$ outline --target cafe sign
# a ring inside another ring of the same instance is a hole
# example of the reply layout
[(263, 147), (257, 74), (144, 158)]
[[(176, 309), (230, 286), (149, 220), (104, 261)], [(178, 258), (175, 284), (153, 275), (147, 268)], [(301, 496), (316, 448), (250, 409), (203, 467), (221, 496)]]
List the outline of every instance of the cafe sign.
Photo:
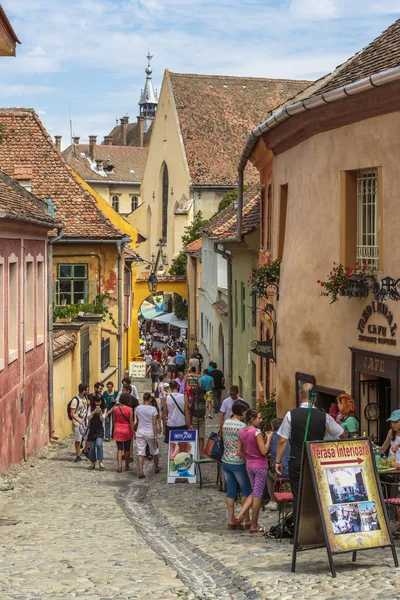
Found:
[[(397, 328), (397, 324), (395, 323), (393, 314), (385, 303), (377, 301), (372, 301), (363, 311), (358, 323), (357, 328), (360, 333), (358, 339), (359, 341), (382, 345), (396, 346), (396, 341), (395, 337)], [(377, 324), (375, 321), (377, 314), (384, 318), (383, 325), (381, 320), (381, 324)]]
[(273, 338), (265, 341), (253, 341), (251, 345), (252, 345), (252, 352), (258, 356), (265, 358), (271, 359), (273, 362), (275, 359), (275, 355), (273, 347)]

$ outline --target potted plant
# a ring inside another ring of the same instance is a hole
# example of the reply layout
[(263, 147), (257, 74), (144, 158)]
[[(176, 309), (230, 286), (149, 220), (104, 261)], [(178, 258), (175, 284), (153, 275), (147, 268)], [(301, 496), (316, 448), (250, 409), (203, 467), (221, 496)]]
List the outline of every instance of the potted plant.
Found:
[(368, 286), (366, 280), (366, 276), (373, 277), (373, 273), (368, 270), (368, 266), (365, 264), (360, 268), (359, 262), (356, 262), (355, 268), (349, 267), (339, 263), (333, 262), (332, 268), (325, 281), (318, 280), (317, 282), (323, 289), (319, 295), (331, 298), (330, 305), (338, 300), (338, 296), (342, 296), (350, 298), (364, 298), (368, 296)]
[(278, 283), (280, 275), (280, 260), (268, 260), (268, 262), (257, 268), (252, 270), (252, 274), (248, 282), (252, 287), (253, 293), (260, 295), (266, 295), (268, 285)]

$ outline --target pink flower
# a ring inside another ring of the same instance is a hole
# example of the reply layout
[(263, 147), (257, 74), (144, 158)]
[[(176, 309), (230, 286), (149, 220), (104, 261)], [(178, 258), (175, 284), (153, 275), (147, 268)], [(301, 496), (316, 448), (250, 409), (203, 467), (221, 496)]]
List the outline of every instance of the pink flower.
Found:
[(367, 269), (367, 264), (364, 264), (363, 267), (363, 269)]

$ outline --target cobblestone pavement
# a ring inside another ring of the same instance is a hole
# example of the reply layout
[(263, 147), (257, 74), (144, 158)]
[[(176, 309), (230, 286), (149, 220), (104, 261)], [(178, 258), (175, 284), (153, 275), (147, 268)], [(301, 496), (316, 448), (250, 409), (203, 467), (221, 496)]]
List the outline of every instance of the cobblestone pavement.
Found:
[[(290, 573), (291, 547), (288, 541), (279, 542), (246, 532), (227, 530), (224, 495), (215, 486), (216, 465), (206, 465), (202, 470), (209, 482), (200, 491), (198, 485), (166, 485), (166, 447), (160, 439), (163, 471), (154, 477), (152, 463), (146, 462), (146, 479), (138, 480), (136, 462), (131, 473), (116, 474), (115, 444), (104, 443), (106, 471), (88, 471), (89, 461), (74, 464), (71, 439), (44, 449), (39, 455), (0, 480), (0, 600), (39, 600), (81, 598), (87, 600), (165, 599), (204, 600), (219, 599), (290, 600), (316, 597), (320, 600), (353, 600), (370, 596), (386, 600), (399, 598), (398, 573), (394, 568), (390, 550), (378, 550), (359, 553), (357, 565), (352, 564), (350, 554), (335, 558), (338, 574), (337, 579), (331, 579), (325, 551), (308, 552), (299, 556), (297, 574)], [(262, 513), (261, 522), (267, 527), (276, 522), (276, 513)], [(209, 430), (217, 421), (210, 421)]]

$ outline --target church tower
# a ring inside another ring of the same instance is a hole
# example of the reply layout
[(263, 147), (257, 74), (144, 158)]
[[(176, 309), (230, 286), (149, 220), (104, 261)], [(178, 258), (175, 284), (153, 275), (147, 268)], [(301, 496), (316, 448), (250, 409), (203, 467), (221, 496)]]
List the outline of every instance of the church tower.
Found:
[(139, 102), (140, 110), (140, 114), (143, 118), (143, 132), (146, 133), (150, 127), (156, 113), (158, 101), (158, 97), (154, 90), (151, 75), (152, 75), (151, 60), (154, 57), (148, 53), (147, 57), (148, 61), (148, 65), (145, 70), (146, 74), (146, 80), (144, 89), (141, 92), (141, 97)]

